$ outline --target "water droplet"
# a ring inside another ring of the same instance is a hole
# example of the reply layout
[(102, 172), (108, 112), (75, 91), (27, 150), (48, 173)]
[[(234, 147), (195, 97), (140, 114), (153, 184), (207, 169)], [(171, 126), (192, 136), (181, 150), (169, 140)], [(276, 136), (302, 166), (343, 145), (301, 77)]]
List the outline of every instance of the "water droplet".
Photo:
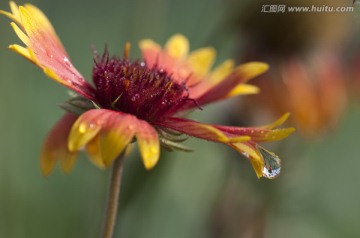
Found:
[(81, 123), (79, 127), (79, 132), (81, 133), (85, 133), (89, 127), (90, 126), (86, 123)]
[(242, 156), (243, 154), (246, 158), (250, 158), (249, 154), (246, 152), (242, 152)]
[(131, 101), (135, 102), (136, 101), (140, 98), (140, 95), (139, 94), (135, 94), (131, 99)]
[(66, 57), (65, 56), (63, 60), (64, 62), (67, 66), (71, 67), (71, 64), (68, 58)]
[(273, 179), (279, 176), (281, 171), (281, 161), (277, 155), (271, 152), (260, 146), (257, 146), (258, 149), (262, 156), (264, 163), (264, 167), (262, 173), (263, 173), (263, 177), (270, 179)]

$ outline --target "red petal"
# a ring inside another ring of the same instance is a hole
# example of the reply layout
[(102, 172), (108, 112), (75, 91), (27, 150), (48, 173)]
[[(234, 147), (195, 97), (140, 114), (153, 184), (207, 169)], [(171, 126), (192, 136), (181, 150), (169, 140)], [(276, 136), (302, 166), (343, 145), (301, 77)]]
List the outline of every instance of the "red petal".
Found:
[(225, 143), (234, 142), (245, 141), (251, 139), (247, 136), (233, 136), (229, 137), (224, 133), (213, 125), (205, 124), (190, 120), (181, 118), (177, 118), (171, 117), (173, 118), (167, 118), (161, 121), (154, 123), (157, 125), (166, 127), (195, 137), (203, 139), (212, 141)]
[(41, 170), (45, 176), (49, 175), (52, 171), (55, 165), (56, 161), (60, 160), (64, 172), (69, 172), (73, 166), (75, 160), (77, 156), (77, 152), (70, 152), (67, 147), (67, 140), (69, 133), (70, 129), (77, 118), (72, 114), (67, 113), (61, 119), (52, 129), (48, 135), (46, 139), (42, 149), (40, 163), (41, 161)]

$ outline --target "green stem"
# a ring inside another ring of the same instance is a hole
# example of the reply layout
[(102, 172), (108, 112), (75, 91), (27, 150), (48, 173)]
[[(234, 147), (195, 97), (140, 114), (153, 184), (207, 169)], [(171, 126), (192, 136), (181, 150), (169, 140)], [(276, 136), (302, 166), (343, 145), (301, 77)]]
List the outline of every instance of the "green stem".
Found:
[(123, 171), (124, 153), (122, 153), (114, 162), (112, 169), (111, 179), (110, 184), (108, 197), (107, 206), (104, 224), (104, 228), (102, 238), (112, 238), (113, 236), (114, 230), (116, 223), (118, 206), (119, 194), (120, 194), (121, 180)]

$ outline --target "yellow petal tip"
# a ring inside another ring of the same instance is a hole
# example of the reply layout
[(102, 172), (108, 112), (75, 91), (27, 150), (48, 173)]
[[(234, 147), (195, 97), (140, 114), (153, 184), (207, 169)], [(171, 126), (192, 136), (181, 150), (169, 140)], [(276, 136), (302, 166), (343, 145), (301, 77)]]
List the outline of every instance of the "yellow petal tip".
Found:
[(168, 40), (166, 44), (166, 48), (168, 52), (169, 55), (174, 58), (181, 58), (185, 57), (188, 53), (189, 49), (189, 42), (187, 38), (184, 35), (180, 34), (175, 34)]
[(147, 152), (143, 154), (143, 161), (144, 165), (147, 170), (151, 170), (157, 163), (158, 162), (160, 153), (159, 148), (155, 147), (151, 147)]

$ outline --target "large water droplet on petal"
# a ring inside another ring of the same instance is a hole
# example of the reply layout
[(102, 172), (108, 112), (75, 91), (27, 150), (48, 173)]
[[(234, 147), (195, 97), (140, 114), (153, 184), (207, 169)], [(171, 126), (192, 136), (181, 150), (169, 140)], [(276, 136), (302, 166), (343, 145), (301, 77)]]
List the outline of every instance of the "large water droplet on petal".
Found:
[(257, 146), (258, 149), (262, 156), (264, 163), (264, 167), (262, 173), (263, 173), (263, 177), (270, 179), (273, 179), (279, 176), (281, 171), (281, 161), (277, 155), (271, 152), (260, 146)]

